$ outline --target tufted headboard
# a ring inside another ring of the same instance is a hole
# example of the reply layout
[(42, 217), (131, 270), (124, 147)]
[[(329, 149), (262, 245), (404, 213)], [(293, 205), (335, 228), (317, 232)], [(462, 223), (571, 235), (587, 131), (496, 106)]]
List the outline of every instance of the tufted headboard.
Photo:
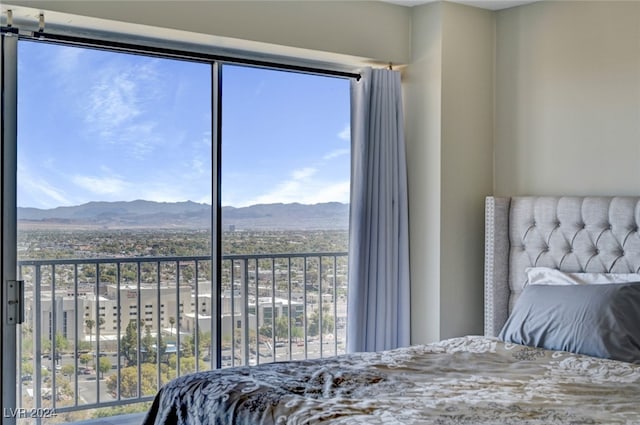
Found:
[(525, 268), (535, 266), (551, 267), (568, 272), (602, 272), (635, 273), (640, 272), (640, 197), (546, 197), (525, 196), (521, 197), (486, 197), (485, 210), (485, 335), (496, 336), (500, 331), (526, 281)]

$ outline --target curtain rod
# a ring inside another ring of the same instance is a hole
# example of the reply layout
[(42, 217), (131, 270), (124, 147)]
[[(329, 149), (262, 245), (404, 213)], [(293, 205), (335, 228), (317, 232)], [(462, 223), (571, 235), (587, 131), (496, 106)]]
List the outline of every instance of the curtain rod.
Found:
[(11, 26), (2, 26), (0, 30), (0, 34), (12, 34), (25, 39), (57, 42), (82, 47), (87, 47), (136, 54), (145, 54), (169, 58), (205, 62), (223, 62), (289, 71), (356, 79), (360, 81), (360, 74), (308, 66), (296, 65), (263, 60), (259, 60), (192, 51), (129, 43), (116, 41), (50, 33), (42, 31), (33, 31), (31, 35), (26, 35), (19, 32), (18, 28)]

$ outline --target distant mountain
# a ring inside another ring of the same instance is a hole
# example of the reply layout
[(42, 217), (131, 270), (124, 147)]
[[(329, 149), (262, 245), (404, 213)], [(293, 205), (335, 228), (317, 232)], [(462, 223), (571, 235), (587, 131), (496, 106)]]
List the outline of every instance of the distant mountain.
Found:
[[(208, 227), (211, 219), (210, 205), (196, 203), (191, 201), (171, 203), (137, 200), (129, 202), (92, 202), (76, 206), (60, 207), (52, 209), (18, 208), (17, 215), (22, 225), (36, 226), (41, 228), (54, 227), (109, 228), (199, 228)], [(319, 229), (348, 229), (348, 204), (332, 202), (310, 205), (296, 203), (286, 204), (263, 204), (240, 208), (230, 207), (222, 207), (222, 225), (224, 230), (231, 228), (238, 230), (275, 229), (279, 230), (292, 229), (302, 229), (306, 230)]]
[(272, 204), (260, 204), (242, 208), (228, 207), (222, 207), (222, 223), (225, 229), (232, 225), (237, 229), (321, 229), (325, 230), (338, 229), (348, 229), (349, 205), (336, 202), (309, 205), (296, 203), (284, 204), (280, 203)]

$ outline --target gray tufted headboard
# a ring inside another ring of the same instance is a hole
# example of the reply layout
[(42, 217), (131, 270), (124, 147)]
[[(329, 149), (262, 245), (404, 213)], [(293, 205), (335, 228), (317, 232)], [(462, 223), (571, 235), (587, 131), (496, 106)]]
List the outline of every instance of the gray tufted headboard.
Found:
[(602, 272), (635, 273), (640, 272), (640, 197), (546, 197), (524, 196), (511, 198), (499, 197), (487, 197), (485, 207), (485, 335), (496, 336), (500, 331), (526, 281), (525, 268), (535, 266), (551, 267), (568, 272)]

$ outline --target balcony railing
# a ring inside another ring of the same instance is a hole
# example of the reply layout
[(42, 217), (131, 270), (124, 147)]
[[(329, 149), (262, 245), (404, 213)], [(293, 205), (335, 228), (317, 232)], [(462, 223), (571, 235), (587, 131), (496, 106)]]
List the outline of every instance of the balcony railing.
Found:
[[(205, 256), (19, 261), (18, 268), (20, 277), (25, 283), (25, 321), (18, 332), (18, 399), (24, 409), (53, 409), (58, 416), (57, 422), (71, 422), (88, 418), (88, 411), (98, 408), (117, 408), (136, 403), (149, 402), (160, 387), (170, 379), (187, 373), (214, 368), (216, 354), (220, 353), (222, 367), (250, 365), (274, 361), (322, 357), (344, 353), (346, 314), (347, 253), (343, 252), (308, 253), (223, 256), (221, 264), (220, 302), (216, 303), (215, 288), (212, 292), (211, 257)], [(219, 320), (222, 344), (218, 352), (212, 330), (216, 330)]]

